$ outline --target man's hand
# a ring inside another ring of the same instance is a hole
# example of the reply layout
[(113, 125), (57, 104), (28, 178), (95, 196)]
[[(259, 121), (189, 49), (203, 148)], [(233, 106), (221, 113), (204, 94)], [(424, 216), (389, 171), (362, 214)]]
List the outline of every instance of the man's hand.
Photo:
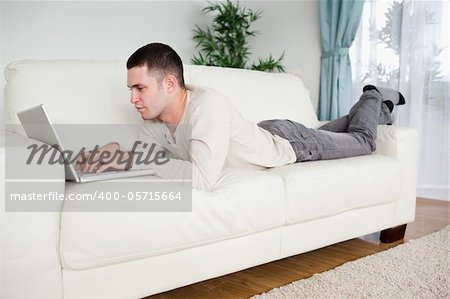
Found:
[(120, 170), (129, 170), (132, 166), (132, 153), (127, 151), (121, 151), (118, 143), (110, 143), (83, 154), (77, 159), (75, 166), (76, 170), (86, 173), (100, 173), (105, 171)]

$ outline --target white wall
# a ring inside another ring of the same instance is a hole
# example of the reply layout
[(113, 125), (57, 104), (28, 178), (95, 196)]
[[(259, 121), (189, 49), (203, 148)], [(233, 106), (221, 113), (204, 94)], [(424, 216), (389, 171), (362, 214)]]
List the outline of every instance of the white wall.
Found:
[[(116, 59), (125, 61), (134, 50), (143, 45), (153, 41), (159, 41), (169, 44), (178, 52), (185, 63), (189, 63), (195, 51), (195, 44), (192, 40), (194, 24), (202, 26), (210, 23), (201, 11), (206, 5), (207, 1), (169, 1), (131, 2), (32, 2), (0, 1), (0, 62), (1, 71), (8, 63), (21, 59)], [(262, 9), (263, 17), (255, 23), (255, 29), (261, 33), (251, 43), (254, 56), (265, 56), (271, 52), (275, 57), (285, 51), (284, 63), (288, 70), (301, 76), (310, 92), (313, 103), (317, 107), (319, 84), (320, 60), (320, 44), (317, 1), (242, 1), (241, 4), (255, 10)], [(0, 117), (3, 124), (3, 94), (1, 94)], [(0, 85), (4, 85), (3, 70), (0, 76)]]

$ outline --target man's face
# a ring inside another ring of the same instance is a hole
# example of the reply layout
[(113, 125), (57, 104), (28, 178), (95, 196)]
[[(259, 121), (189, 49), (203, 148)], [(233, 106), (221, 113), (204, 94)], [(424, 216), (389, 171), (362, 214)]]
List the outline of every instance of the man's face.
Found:
[(152, 72), (149, 72), (147, 66), (137, 66), (128, 70), (128, 75), (127, 84), (131, 92), (131, 97), (130, 101), (141, 115), (143, 119), (149, 120), (159, 117), (166, 107), (168, 100), (167, 94), (164, 85), (164, 81), (162, 84), (158, 84), (156, 73)]

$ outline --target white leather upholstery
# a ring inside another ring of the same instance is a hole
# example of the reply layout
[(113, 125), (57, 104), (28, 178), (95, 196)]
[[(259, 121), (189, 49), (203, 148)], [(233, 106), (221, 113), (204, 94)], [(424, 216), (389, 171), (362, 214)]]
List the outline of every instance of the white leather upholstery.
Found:
[(267, 119), (284, 118), (302, 122), (305, 126), (315, 127), (318, 122), (314, 109), (310, 100), (309, 93), (299, 78), (293, 75), (287, 74), (258, 72), (239, 69), (232, 69), (215, 67), (195, 66), (186, 66), (186, 82), (191, 84), (207, 86), (218, 90), (227, 95), (234, 106), (237, 107), (244, 117), (252, 121), (256, 122)]
[(84, 62), (70, 61), (21, 61), (8, 65), (4, 76), (8, 83), (5, 88), (5, 124), (18, 124), (17, 112), (44, 102), (54, 124), (118, 124), (137, 123), (137, 113), (129, 102), (129, 93), (126, 83), (126, 69), (123, 62), (105, 61), (89, 61)]
[(397, 160), (388, 156), (372, 155), (325, 161), (316, 161), (308, 163), (299, 163), (276, 168), (272, 171), (283, 177), (286, 187), (287, 223), (291, 224), (334, 215), (350, 210), (395, 201), (401, 194), (402, 187), (400, 182), (403, 172), (401, 163)]
[[(19, 156), (27, 156), (26, 146), (34, 142), (29, 139), (7, 132), (0, 132), (0, 138), (2, 145), (0, 149), (0, 165), (2, 165), (0, 172), (0, 203), (1, 207), (0, 218), (0, 259), (1, 275), (0, 298), (63, 298), (62, 273), (58, 252), (60, 229), (60, 212), (62, 203), (53, 203), (55, 212), (38, 212), (30, 206), (34, 204), (30, 202), (21, 203), (25, 210), (30, 207), (27, 212), (5, 212), (6, 179), (11, 179), (11, 176), (5, 176), (5, 166), (9, 161), (4, 161), (11, 158), (12, 153), (17, 160)], [(39, 183), (41, 191), (64, 193), (64, 167), (60, 165), (44, 165), (37, 170), (34, 165), (22, 165), (16, 167), (21, 167), (19, 172), (26, 172), (29, 179), (44, 178), (38, 174), (44, 173), (48, 175), (46, 179), (57, 178), (59, 180)], [(5, 156), (5, 139), (8, 144), (9, 153)]]
[[(32, 106), (44, 103), (52, 119), (55, 124), (120, 124), (137, 123), (140, 117), (133, 107), (129, 102), (130, 95), (126, 83), (126, 71), (125, 62), (115, 61), (21, 61), (8, 65), (5, 76), (8, 83), (5, 89), (5, 124), (18, 124), (16, 113)], [(253, 121), (274, 118), (287, 118), (300, 121), (309, 126), (316, 126), (317, 119), (307, 91), (300, 79), (292, 75), (284, 74), (273, 74), (235, 69), (227, 69), (212, 67), (185, 65), (185, 83), (215, 88), (224, 93), (245, 117)]]
[(396, 200), (395, 217), (399, 223), (411, 221), (415, 215), (415, 203), (416, 193), (417, 178), (418, 174), (419, 140), (418, 132), (411, 128), (388, 126), (379, 126), (377, 138), (377, 148), (376, 152), (384, 155), (388, 155), (395, 158), (401, 162), (403, 167), (403, 175), (400, 182), (397, 182), (402, 185), (400, 200)]
[[(163, 254), (239, 236), (245, 235), (277, 227), (284, 224), (284, 187), (282, 179), (275, 174), (259, 171), (240, 169), (231, 170), (224, 172), (219, 184), (219, 188), (213, 192), (203, 192), (194, 190), (192, 212), (178, 212), (164, 213), (154, 212), (144, 213), (136, 212), (126, 213), (120, 212), (116, 213), (108, 212), (104, 213), (78, 212), (63, 213), (61, 219), (61, 254), (64, 266), (73, 269), (84, 269), (113, 264)], [(74, 193), (83, 191), (87, 184), (70, 184), (68, 191)], [(67, 202), (64, 209), (74, 211), (73, 206), (78, 202)], [(95, 190), (95, 185), (89, 184), (88, 188)]]
[[(132, 298), (141, 297), (282, 258), (408, 222), (414, 219), (417, 166), (417, 133), (411, 129), (382, 126), (378, 129), (377, 150), (374, 155), (338, 160), (301, 163), (263, 171), (232, 169), (225, 170), (215, 192), (193, 192), (193, 213), (85, 213), (81, 212), (43, 213), (1, 213), (3, 246), (2, 269), (9, 271), (3, 279), (0, 298)], [(5, 72), (5, 123), (18, 123), (16, 112), (44, 102), (55, 124), (101, 123), (106, 124), (129, 124), (139, 122), (139, 117), (130, 104), (124, 62), (110, 61), (19, 61), (8, 66)], [(319, 125), (306, 89), (299, 78), (286, 74), (272, 74), (242, 70), (186, 65), (185, 82), (215, 88), (224, 93), (245, 117), (253, 121), (274, 118), (288, 118), (312, 127)], [(57, 168), (60, 192), (81, 189), (87, 186), (62, 183), (63, 175), (61, 168)], [(76, 209), (76, 202), (66, 202), (65, 211)], [(30, 141), (22, 137), (21, 148)], [(2, 172), (1, 183), (5, 187), (5, 176)], [(3, 144), (0, 151), (3, 164), (4, 158)], [(2, 191), (1, 202), (6, 201)]]

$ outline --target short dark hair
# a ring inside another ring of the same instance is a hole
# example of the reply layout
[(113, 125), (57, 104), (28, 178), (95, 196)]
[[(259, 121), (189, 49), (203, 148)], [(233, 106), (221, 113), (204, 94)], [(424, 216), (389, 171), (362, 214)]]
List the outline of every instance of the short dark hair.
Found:
[(177, 79), (179, 86), (185, 88), (183, 64), (181, 59), (177, 53), (169, 46), (161, 43), (150, 43), (136, 50), (129, 58), (126, 65), (128, 70), (134, 67), (140, 67), (145, 65), (149, 71), (155, 71), (159, 73), (160, 77), (158, 81), (162, 80), (167, 74), (173, 74)]

